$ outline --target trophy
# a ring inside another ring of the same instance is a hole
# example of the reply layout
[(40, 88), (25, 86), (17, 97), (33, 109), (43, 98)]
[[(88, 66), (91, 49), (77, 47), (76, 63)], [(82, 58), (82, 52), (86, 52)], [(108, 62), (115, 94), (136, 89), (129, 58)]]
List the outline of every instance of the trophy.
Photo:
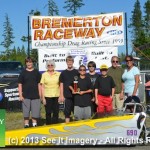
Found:
[(74, 92), (78, 92), (78, 76), (74, 76), (74, 80), (73, 84)]

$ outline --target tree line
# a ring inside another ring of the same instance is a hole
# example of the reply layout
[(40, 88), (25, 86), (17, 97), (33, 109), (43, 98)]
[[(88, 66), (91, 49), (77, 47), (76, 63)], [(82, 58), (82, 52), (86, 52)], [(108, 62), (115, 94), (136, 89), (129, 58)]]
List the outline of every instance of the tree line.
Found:
[[(139, 0), (135, 0), (135, 2), (133, 8), (132, 15), (130, 19), (130, 23), (128, 25), (128, 29), (130, 30), (131, 34), (132, 50), (131, 54), (133, 54), (141, 58), (141, 60), (150, 60), (150, 48), (147, 46), (143, 49), (140, 47), (149, 43), (150, 43), (150, 0), (146, 0), (146, 1), (143, 7), (144, 13), (142, 14), (141, 8), (142, 8)], [(4, 40), (0, 41), (1, 45), (5, 48), (5, 50), (0, 56), (0, 60), (18, 60), (22, 62), (27, 55), (27, 50), (26, 50), (23, 45), (21, 48), (15, 48), (11, 49), (12, 44), (14, 44), (14, 37), (13, 28), (11, 24), (7, 13), (5, 16), (5, 21), (3, 25), (4, 29), (2, 36)], [(83, 0), (64, 0), (64, 5), (66, 5), (62, 8), (66, 9), (66, 11), (72, 13), (70, 14), (74, 16), (78, 14), (77, 13), (85, 4)], [(43, 7), (48, 9), (48, 13), (47, 11), (48, 16), (58, 16), (60, 15), (58, 6), (57, 5), (55, 1), (56, 0), (48, 0), (47, 4)], [(31, 49), (29, 54), (37, 60), (38, 59), (37, 54), (37, 50), (35, 49)], [(31, 43), (31, 36), (27, 37), (27, 36), (22, 35), (21, 42), (26, 42), (30, 41)], [(29, 15), (41, 15), (41, 12), (38, 10), (31, 10), (31, 12), (29, 12)], [(124, 56), (124, 53), (119, 56)]]

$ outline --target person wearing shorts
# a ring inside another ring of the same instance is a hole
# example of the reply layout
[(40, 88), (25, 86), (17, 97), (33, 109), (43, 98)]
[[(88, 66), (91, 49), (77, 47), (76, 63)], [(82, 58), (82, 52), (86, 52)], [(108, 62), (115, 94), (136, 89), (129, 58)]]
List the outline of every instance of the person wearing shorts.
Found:
[(29, 127), (30, 112), (31, 112), (32, 120), (32, 125), (33, 127), (37, 126), (37, 121), (40, 116), (40, 107), (41, 102), (40, 98), (41, 96), (41, 92), (40, 83), (41, 75), (38, 70), (34, 69), (33, 64), (33, 59), (29, 57), (28, 57), (25, 59), (26, 69), (21, 72), (18, 79), (18, 83), (19, 97), (21, 102), (22, 100), (22, 105), (24, 120), (24, 127), (27, 128)]
[(70, 122), (70, 117), (72, 111), (73, 113), (73, 105), (74, 107), (73, 100), (73, 96), (71, 90), (69, 88), (70, 83), (74, 80), (74, 77), (78, 75), (78, 71), (73, 67), (74, 60), (72, 56), (67, 56), (66, 60), (67, 68), (67, 69), (61, 72), (59, 80), (60, 80), (60, 93), (59, 102), (64, 102), (65, 104), (64, 112), (65, 116), (65, 121), (66, 123)]
[(123, 73), (123, 69), (118, 65), (119, 63), (119, 58), (117, 56), (113, 56), (111, 59), (112, 66), (108, 68), (108, 72), (107, 74), (112, 77), (114, 81), (116, 86), (115, 87), (115, 92), (113, 98), (113, 109), (116, 110), (122, 110), (124, 101), (124, 84), (122, 78)]

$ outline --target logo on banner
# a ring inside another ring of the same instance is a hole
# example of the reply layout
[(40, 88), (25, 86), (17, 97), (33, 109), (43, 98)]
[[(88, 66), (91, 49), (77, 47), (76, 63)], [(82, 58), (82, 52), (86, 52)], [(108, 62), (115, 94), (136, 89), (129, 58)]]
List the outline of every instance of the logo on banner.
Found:
[(123, 33), (123, 31), (119, 30), (111, 30), (106, 32), (108, 33), (106, 34), (113, 35), (118, 35)]

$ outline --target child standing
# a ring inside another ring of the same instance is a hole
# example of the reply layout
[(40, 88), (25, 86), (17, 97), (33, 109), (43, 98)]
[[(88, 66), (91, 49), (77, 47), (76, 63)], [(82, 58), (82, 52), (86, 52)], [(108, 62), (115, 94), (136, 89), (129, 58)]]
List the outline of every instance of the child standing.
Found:
[(79, 88), (80, 90), (79, 92), (75, 92), (73, 86), (70, 85), (69, 87), (74, 95), (74, 111), (75, 119), (78, 120), (85, 119), (89, 119), (91, 116), (91, 103), (92, 95), (91, 97), (92, 89), (92, 84), (90, 78), (86, 76), (86, 67), (83, 65), (82, 64), (79, 68), (78, 86), (78, 90)]
[(112, 78), (112, 77), (107, 75), (108, 68), (107, 65), (104, 64), (100, 66), (101, 75), (96, 79), (95, 86), (95, 94), (96, 104), (98, 105), (97, 110), (98, 113), (102, 114), (106, 112), (108, 113), (112, 111), (112, 100), (114, 93), (115, 89), (113, 88), (115, 88), (115, 84)]

